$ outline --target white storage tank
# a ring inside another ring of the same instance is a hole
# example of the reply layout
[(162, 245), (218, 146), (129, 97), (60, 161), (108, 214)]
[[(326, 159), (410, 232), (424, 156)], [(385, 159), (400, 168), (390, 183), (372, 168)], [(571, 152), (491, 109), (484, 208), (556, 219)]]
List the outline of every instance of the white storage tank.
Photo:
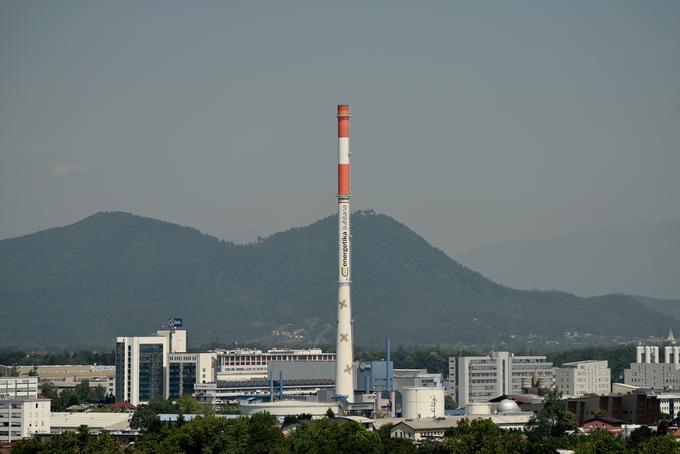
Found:
[(438, 387), (405, 387), (401, 389), (402, 399), (402, 417), (409, 419), (425, 418), (440, 417), (444, 417), (444, 401), (445, 393), (444, 388)]

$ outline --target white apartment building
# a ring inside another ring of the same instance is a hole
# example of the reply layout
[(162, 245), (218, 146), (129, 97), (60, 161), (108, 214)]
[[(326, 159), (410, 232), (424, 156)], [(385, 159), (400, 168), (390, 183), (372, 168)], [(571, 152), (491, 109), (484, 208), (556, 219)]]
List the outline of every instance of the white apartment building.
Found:
[(33, 399), (12, 399), (0, 400), (0, 442), (12, 442), (29, 436), (36, 433), (50, 433), (50, 417), (51, 401), (48, 399)]
[(186, 350), (186, 330), (166, 331), (158, 331), (156, 336), (136, 337), (118, 337), (116, 345), (116, 362), (115, 393), (116, 401), (122, 401), (137, 405), (146, 403), (156, 395), (167, 399), (169, 391), (168, 382), (169, 366), (169, 354), (173, 352), (182, 352)]
[(0, 377), (0, 399), (36, 399), (38, 396), (38, 377), (27, 377)]
[(587, 394), (606, 395), (610, 394), (611, 390), (611, 371), (606, 360), (588, 360), (575, 362), (565, 363), (559, 368), (554, 368), (554, 384), (556, 389), (562, 392), (563, 397), (580, 397)]
[(453, 396), (458, 406), (464, 406), (470, 403), (486, 402), (501, 395), (521, 394), (523, 388), (530, 388), (535, 385), (541, 388), (551, 388), (553, 381), (553, 370), (552, 363), (546, 361), (546, 356), (517, 356), (509, 352), (493, 352), (489, 355), (474, 357), (449, 357), (449, 391)]
[(664, 363), (660, 362), (658, 346), (637, 346), (636, 351), (636, 362), (630, 364), (630, 368), (624, 370), (624, 384), (638, 387), (655, 389), (660, 390), (676, 390), (680, 389), (680, 350), (678, 347), (666, 346), (664, 349)]

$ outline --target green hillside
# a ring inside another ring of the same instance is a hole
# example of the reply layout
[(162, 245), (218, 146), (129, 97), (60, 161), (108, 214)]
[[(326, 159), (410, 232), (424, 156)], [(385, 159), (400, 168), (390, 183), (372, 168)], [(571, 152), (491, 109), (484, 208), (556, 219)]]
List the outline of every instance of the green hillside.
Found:
[[(328, 217), (308, 226), (277, 233), (256, 244), (241, 245), (225, 242), (190, 228), (119, 212), (99, 213), (74, 224), (0, 242), (0, 311), (3, 315), (0, 344), (46, 346), (111, 345), (116, 335), (143, 335), (171, 317), (183, 317), (193, 344), (212, 342), (257, 342), (281, 345), (289, 341), (310, 344), (333, 343), (336, 305), (336, 218)], [(353, 218), (354, 283), (353, 288), (355, 340), (358, 344), (377, 345), (388, 335), (401, 344), (481, 344), (530, 333), (548, 338), (559, 338), (564, 331), (586, 332), (604, 336), (643, 336), (668, 332), (669, 318), (628, 296), (612, 295), (586, 299), (555, 291), (520, 291), (501, 286), (457, 263), (406, 227), (388, 216), (359, 211)]]

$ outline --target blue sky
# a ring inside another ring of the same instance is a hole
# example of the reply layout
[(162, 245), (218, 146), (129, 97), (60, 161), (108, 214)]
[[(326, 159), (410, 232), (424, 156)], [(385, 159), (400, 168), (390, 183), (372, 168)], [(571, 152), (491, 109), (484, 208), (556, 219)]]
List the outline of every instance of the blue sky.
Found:
[(435, 245), (453, 254), (498, 241), (537, 238), (640, 222), (680, 219), (680, 3), (674, 1), (390, 2), (122, 1), (0, 1), (0, 239), (76, 221), (98, 211), (122, 210), (195, 227), (223, 238), (243, 241), (314, 221), (335, 212), (335, 104), (352, 104), (353, 208), (373, 208), (404, 222)]

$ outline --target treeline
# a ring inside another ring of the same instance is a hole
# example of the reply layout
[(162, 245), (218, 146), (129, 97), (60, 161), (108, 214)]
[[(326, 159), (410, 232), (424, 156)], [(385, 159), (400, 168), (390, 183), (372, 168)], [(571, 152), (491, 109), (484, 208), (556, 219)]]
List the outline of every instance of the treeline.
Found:
[[(639, 433), (625, 441), (605, 430), (598, 430), (586, 435), (549, 436), (539, 440), (532, 440), (532, 431), (528, 437), (520, 431), (504, 431), (488, 420), (463, 420), (454, 428), (447, 431), (441, 442), (416, 446), (406, 438), (390, 438), (391, 426), (387, 425), (376, 431), (369, 431), (357, 423), (327, 419), (302, 421), (286, 438), (277, 426), (273, 417), (267, 414), (257, 414), (250, 418), (226, 419), (210, 416), (202, 417), (174, 426), (158, 426), (157, 430), (145, 431), (130, 451), (145, 454), (213, 454), (224, 453), (243, 454), (276, 453), (281, 454), (382, 453), (461, 454), (483, 453), (508, 454), (549, 453), (561, 449), (572, 449), (577, 454), (605, 453), (618, 454), (680, 454), (680, 445), (670, 435), (655, 435), (650, 432)], [(55, 436), (46, 443), (28, 439), (17, 442), (13, 448), (13, 454), (59, 454), (67, 452), (80, 453), (121, 454), (128, 452), (109, 433), (90, 434), (84, 425), (77, 433), (66, 433)]]
[(51, 411), (55, 412), (64, 411), (69, 407), (74, 405), (91, 404), (102, 404), (114, 402), (114, 396), (106, 394), (106, 389), (100, 385), (93, 387), (89, 385), (89, 380), (83, 380), (72, 389), (65, 389), (59, 392), (54, 384), (50, 382), (45, 382), (40, 385), (40, 395), (51, 400)]
[(103, 352), (86, 350), (53, 352), (30, 352), (14, 347), (0, 347), (0, 364), (14, 366), (66, 365), (87, 364), (110, 365), (115, 365), (115, 351)]

